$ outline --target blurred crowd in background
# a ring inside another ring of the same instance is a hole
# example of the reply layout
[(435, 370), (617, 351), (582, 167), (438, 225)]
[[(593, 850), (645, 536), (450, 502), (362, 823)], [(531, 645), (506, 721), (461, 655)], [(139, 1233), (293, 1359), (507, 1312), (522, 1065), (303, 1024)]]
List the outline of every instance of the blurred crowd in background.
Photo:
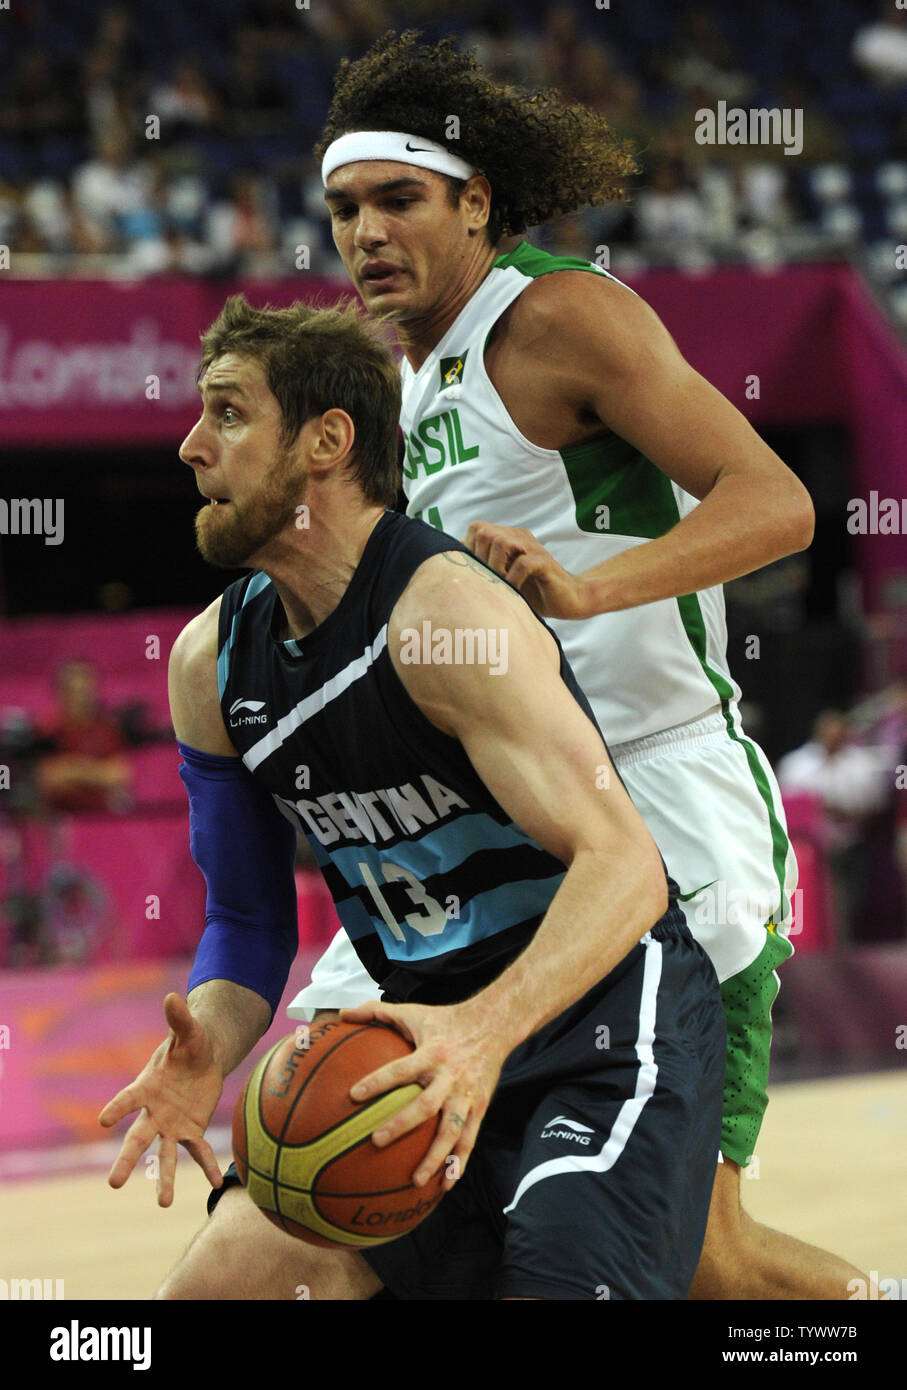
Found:
[[(642, 169), (629, 202), (580, 213), (532, 233), (546, 249), (596, 260), (603, 245), (616, 274), (662, 265), (691, 270), (741, 260), (763, 270), (791, 261), (849, 258), (869, 277), (895, 321), (907, 329), (907, 164), (907, 12), (893, 1), (739, 0), (732, 7), (661, 0), (610, 5), (464, 0), (442, 17), (434, 0), (311, 0), (306, 8), (285, 0), (159, 0), (155, 7), (67, 0), (18, 0), (0, 21), (0, 248), (10, 248), (8, 275), (46, 277), (293, 274), (300, 245), (309, 248), (312, 272), (345, 278), (332, 243), (312, 148), (326, 115), (334, 72), (342, 58), (358, 56), (389, 27), (419, 26), (430, 40), (455, 32), (497, 79), (531, 87), (557, 86), (566, 97), (598, 110), (635, 146)], [(69, 870), (59, 828), (69, 817), (155, 815), (156, 807), (135, 794), (135, 762), (148, 745), (172, 748), (172, 734), (143, 720), (140, 688), (134, 704), (105, 712), (93, 664), (80, 659), (57, 672), (58, 715), (45, 725), (24, 711), (0, 709), (0, 763), (16, 770), (0, 806), (0, 959), (17, 966), (85, 958), (103, 914), (101, 888)], [(800, 843), (817, 848), (833, 900), (831, 944), (869, 942), (907, 933), (907, 679), (894, 679), (904, 664), (893, 661), (873, 698), (818, 713), (810, 739), (800, 748), (744, 711), (748, 727), (776, 756), (776, 770)], [(786, 154), (784, 144), (698, 144), (697, 112), (727, 107), (802, 111), (802, 153)], [(779, 633), (803, 627), (804, 561), (792, 557), (729, 589), (729, 611), (751, 632), (747, 593), (761, 616), (775, 609)], [(806, 478), (815, 496), (848, 475), (843, 446), (818, 433), (816, 467)], [(50, 834), (52, 871), (43, 885), (28, 880), (24, 867), (24, 830), (39, 823)], [(899, 901), (884, 928), (872, 907), (872, 878)], [(169, 763), (154, 784), (183, 796)], [(816, 568), (815, 589), (838, 573), (827, 563)], [(850, 701), (830, 687), (822, 699)]]
[[(0, 101), (0, 242), (11, 248), (11, 272), (21, 274), (216, 274), (293, 271), (299, 245), (309, 247), (314, 271), (339, 274), (311, 148), (327, 111), (333, 74), (342, 56), (357, 57), (388, 27), (420, 26), (428, 38), (455, 31), (498, 79), (534, 87), (549, 85), (603, 113), (638, 148), (643, 171), (630, 202), (580, 214), (540, 233), (548, 249), (593, 258), (604, 244), (617, 272), (655, 263), (695, 268), (739, 258), (760, 265), (845, 254), (859, 260), (888, 299), (894, 317), (907, 326), (907, 288), (896, 255), (907, 237), (907, 12), (891, 0), (835, 3), (744, 0), (732, 7), (651, 0), (644, 6), (464, 0), (443, 17), (429, 0), (313, 0), (303, 9), (286, 0), (160, 0), (153, 11), (122, 3), (98, 7), (75, 0), (20, 0), (0, 26), (0, 52), (8, 77)], [(802, 111), (802, 153), (785, 155), (784, 144), (698, 144), (696, 113), (724, 101), (728, 108)]]

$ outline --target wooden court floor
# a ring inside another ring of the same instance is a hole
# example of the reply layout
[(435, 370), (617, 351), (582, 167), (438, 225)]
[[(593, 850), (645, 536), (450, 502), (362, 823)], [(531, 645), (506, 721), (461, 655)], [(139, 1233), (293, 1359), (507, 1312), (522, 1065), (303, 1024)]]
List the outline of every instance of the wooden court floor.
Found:
[[(788, 1084), (775, 1087), (753, 1165), (743, 1184), (745, 1206), (755, 1218), (840, 1254), (864, 1270), (874, 1269), (884, 1278), (907, 1279), (907, 1071)], [(107, 1187), (105, 1172), (8, 1182), (0, 1189), (0, 1278), (63, 1279), (66, 1299), (147, 1299), (203, 1221), (207, 1182), (189, 1156), (181, 1152), (173, 1207), (163, 1211), (156, 1206), (154, 1185), (139, 1169), (119, 1193)]]

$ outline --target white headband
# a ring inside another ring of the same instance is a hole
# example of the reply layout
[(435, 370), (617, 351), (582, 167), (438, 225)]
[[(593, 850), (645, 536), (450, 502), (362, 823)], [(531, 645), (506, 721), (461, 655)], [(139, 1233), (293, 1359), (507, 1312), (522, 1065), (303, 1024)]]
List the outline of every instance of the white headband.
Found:
[(347, 164), (359, 161), (391, 161), (414, 165), (460, 179), (468, 179), (476, 172), (473, 167), (440, 144), (406, 133), (391, 131), (357, 131), (341, 136), (328, 147), (322, 162), (322, 178), (325, 185), (334, 171)]

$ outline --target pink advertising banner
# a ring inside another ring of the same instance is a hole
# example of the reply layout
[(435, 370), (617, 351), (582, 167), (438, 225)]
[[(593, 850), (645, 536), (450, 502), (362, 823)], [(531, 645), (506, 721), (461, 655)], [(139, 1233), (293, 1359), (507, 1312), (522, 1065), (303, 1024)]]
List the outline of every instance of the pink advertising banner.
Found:
[(305, 280), (304, 295), (299, 280), (238, 286), (190, 280), (164, 279), (148, 282), (75, 281), (5, 281), (0, 312), (0, 440), (3, 448), (11, 445), (81, 447), (97, 444), (150, 445), (179, 442), (197, 416), (195, 373), (200, 351), (199, 334), (214, 320), (229, 293), (242, 287), (255, 303), (283, 305), (299, 297), (331, 303), (343, 288), (335, 283), (312, 278)]
[[(852, 266), (833, 264), (789, 267), (763, 272), (733, 266), (693, 275), (655, 270), (627, 280), (658, 312), (689, 361), (757, 425), (838, 422), (850, 428), (853, 450), (855, 495), (899, 498), (907, 488), (907, 354)], [(195, 377), (201, 331), (215, 318), (229, 293), (241, 288), (255, 304), (285, 305), (298, 298), (327, 304), (350, 292), (344, 283), (307, 275), (275, 281), (217, 282), (169, 279), (130, 283), (78, 281), (5, 281), (0, 306), (0, 447), (178, 446), (197, 416)], [(883, 547), (858, 537), (868, 606), (875, 608), (887, 584), (907, 575), (907, 534), (889, 534)]]

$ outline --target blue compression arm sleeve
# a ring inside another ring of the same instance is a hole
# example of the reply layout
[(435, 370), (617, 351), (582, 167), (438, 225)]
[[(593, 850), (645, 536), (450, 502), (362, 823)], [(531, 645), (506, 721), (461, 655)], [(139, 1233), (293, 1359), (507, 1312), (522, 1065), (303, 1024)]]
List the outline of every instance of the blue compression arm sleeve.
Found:
[(255, 991), (269, 1003), (273, 1018), (299, 944), (294, 866), (296, 834), (264, 788), (256, 782), (238, 757), (213, 756), (178, 743), (182, 760), (179, 771), (189, 796), (190, 850), (207, 884), (206, 924), (189, 979), (188, 991), (211, 979), (225, 979)]

